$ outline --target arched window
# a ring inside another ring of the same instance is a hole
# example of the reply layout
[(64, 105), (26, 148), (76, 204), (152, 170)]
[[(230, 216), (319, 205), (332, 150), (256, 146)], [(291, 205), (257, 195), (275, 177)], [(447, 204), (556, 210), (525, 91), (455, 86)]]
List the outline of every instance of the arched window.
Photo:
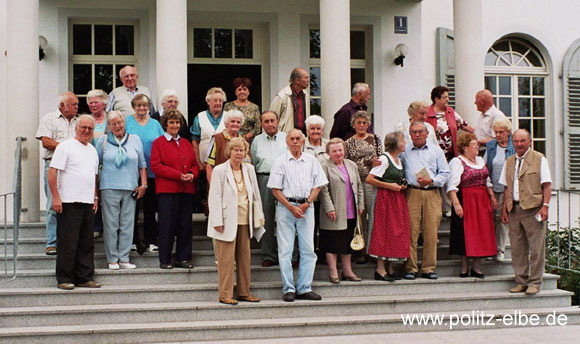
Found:
[(494, 104), (512, 120), (513, 131), (520, 128), (526, 129), (531, 132), (533, 143), (533, 149), (546, 154), (546, 79), (548, 75), (544, 59), (537, 48), (532, 44), (524, 39), (512, 37), (497, 40), (488, 51), (485, 58), (485, 88), (490, 90), (494, 96)]

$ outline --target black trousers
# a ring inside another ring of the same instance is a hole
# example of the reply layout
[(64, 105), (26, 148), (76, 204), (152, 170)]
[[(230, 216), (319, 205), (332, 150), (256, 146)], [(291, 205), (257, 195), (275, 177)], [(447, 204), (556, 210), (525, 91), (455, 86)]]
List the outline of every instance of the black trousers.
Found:
[[(156, 219), (156, 214), (158, 211), (158, 203), (155, 186), (155, 178), (148, 178), (148, 188), (143, 198), (138, 201), (135, 214), (135, 219), (133, 241), (133, 245), (143, 241), (147, 246), (151, 244), (157, 244), (158, 230), (158, 225)], [(141, 211), (143, 212), (143, 233), (139, 232), (140, 225), (138, 221), (138, 216)]]
[(176, 246), (175, 261), (191, 261), (192, 257), (192, 209), (193, 195), (184, 193), (162, 193), (158, 195), (159, 223), (159, 260), (161, 264), (171, 264), (171, 259), (174, 237), (176, 241)]
[(93, 237), (94, 225), (94, 212), (92, 208), (93, 204), (81, 203), (63, 203), (62, 207), (63, 209), (61, 214), (57, 214), (57, 244), (56, 275), (58, 283), (83, 283), (93, 280), (94, 268), (94, 241)]

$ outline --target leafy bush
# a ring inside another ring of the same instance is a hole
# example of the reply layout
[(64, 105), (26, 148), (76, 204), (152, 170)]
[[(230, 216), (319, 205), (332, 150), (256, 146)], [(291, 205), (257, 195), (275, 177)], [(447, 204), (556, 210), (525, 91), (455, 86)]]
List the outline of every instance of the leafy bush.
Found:
[(575, 306), (579, 304), (580, 281), (580, 228), (570, 228), (561, 227), (559, 231), (553, 230), (548, 230), (546, 244), (546, 272), (560, 275), (561, 277), (558, 283), (558, 287), (575, 293), (572, 302)]

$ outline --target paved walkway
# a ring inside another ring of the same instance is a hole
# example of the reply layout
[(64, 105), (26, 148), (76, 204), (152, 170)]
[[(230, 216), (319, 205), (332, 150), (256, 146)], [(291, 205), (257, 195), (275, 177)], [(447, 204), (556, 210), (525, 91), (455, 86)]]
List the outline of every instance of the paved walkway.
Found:
[(336, 336), (291, 338), (239, 340), (235, 341), (203, 342), (191, 342), (190, 344), (196, 343), (253, 344), (276, 344), (289, 343), (312, 344), (322, 344), (383, 343), (412, 344), (418, 343), (439, 344), (488, 344), (492, 343), (497, 344), (507, 343), (512, 344), (578, 343), (580, 335), (580, 325), (568, 325), (570, 326), (534, 327), (526, 327), (495, 329), (444, 331), (408, 333), (376, 334), (372, 335)]

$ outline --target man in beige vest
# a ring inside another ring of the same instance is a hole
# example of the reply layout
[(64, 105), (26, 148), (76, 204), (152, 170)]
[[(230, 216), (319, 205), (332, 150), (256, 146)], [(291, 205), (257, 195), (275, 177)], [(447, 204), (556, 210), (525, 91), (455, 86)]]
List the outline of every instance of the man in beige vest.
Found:
[(304, 91), (310, 86), (310, 77), (308, 72), (304, 68), (296, 67), (291, 73), (289, 81), (290, 85), (282, 89), (274, 98), (270, 106), (270, 111), (279, 114), (279, 131), (287, 133), (294, 129), (299, 129), (304, 134), (306, 134), (306, 129), (305, 120), (310, 114), (310, 98), (308, 92)]
[(548, 210), (551, 193), (551, 177), (547, 159), (540, 153), (530, 148), (531, 140), (529, 132), (523, 128), (515, 131), (512, 138), (516, 153), (507, 159), (501, 173), (499, 182), (506, 186), (502, 211), (502, 222), (508, 224), (511, 247), (512, 264), (514, 269), (516, 286), (509, 291), (513, 293), (524, 292), (528, 295), (534, 295), (538, 293), (541, 286), (544, 269), (545, 258), (545, 237), (546, 233), (545, 222), (548, 217)]

